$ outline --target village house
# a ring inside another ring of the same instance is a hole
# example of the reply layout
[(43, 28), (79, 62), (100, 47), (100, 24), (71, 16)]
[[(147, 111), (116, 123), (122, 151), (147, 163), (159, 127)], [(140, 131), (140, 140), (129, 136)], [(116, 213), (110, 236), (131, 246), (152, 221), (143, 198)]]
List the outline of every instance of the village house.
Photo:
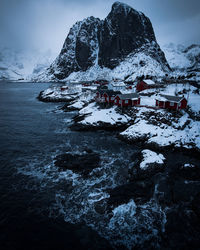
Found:
[(108, 83), (108, 80), (102, 79), (98, 79), (93, 83), (100, 85), (101, 86), (108, 85), (109, 81)]
[(130, 93), (128, 94), (120, 94), (115, 97), (114, 104), (121, 107), (135, 106), (140, 104), (140, 96), (136, 93)]
[(68, 89), (68, 86), (64, 85), (60, 87), (61, 91), (64, 91)]
[(138, 82), (136, 86), (136, 90), (139, 92), (144, 90), (147, 89), (156, 87), (156, 86), (155, 82), (149, 79), (145, 80), (143, 80)]
[(121, 91), (126, 90), (126, 84), (122, 82), (113, 82), (115, 81), (111, 82), (108, 84), (108, 89), (110, 90), (117, 91)]
[(114, 104), (114, 102), (116, 95), (121, 94), (121, 92), (117, 91), (109, 90), (105, 88), (101, 88), (103, 89), (98, 89), (96, 93), (96, 101), (99, 102), (103, 103)]
[(168, 109), (176, 110), (185, 109), (187, 106), (187, 101), (184, 96), (180, 97), (178, 96), (164, 95), (160, 95), (156, 97), (156, 106), (161, 108)]

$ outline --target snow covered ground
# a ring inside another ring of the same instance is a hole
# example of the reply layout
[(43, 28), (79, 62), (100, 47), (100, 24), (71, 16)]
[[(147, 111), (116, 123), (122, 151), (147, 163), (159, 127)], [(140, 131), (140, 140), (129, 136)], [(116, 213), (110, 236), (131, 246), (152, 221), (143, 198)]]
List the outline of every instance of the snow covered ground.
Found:
[(112, 125), (114, 125), (118, 123), (122, 124), (126, 124), (131, 118), (128, 116), (123, 114), (119, 114), (116, 110), (116, 107), (112, 107), (107, 109), (102, 109), (97, 106), (96, 107), (96, 103), (92, 103), (87, 106), (87, 107), (80, 110), (79, 113), (80, 114), (87, 114), (83, 121), (80, 122), (81, 124), (86, 125), (98, 125), (99, 122), (108, 123)]
[(157, 95), (162, 94), (170, 95), (174, 96), (176, 95), (180, 96), (184, 95), (184, 96), (188, 101), (188, 105), (192, 111), (196, 113), (200, 112), (200, 94), (197, 93), (198, 89), (188, 83), (182, 83), (177, 84), (175, 83), (173, 84), (167, 84), (165, 88), (153, 89), (148, 89), (141, 92), (141, 93), (146, 94), (152, 94), (150, 97), (146, 96), (141, 96), (141, 105), (155, 106), (156, 102), (155, 100)]
[(68, 85), (53, 86), (45, 90), (40, 93), (40, 99), (44, 101), (58, 101), (56, 102), (63, 101), (70, 102), (68, 107), (70, 108), (68, 109), (77, 109), (77, 110), (81, 109), (88, 103), (93, 99), (94, 99), (95, 93), (90, 90), (86, 90), (86, 89), (83, 91), (81, 84), (78, 84), (74, 85), (69, 83)]
[[(137, 113), (137, 117), (133, 125), (132, 125), (123, 132), (121, 134), (122, 136), (131, 141), (135, 141), (145, 139), (148, 144), (154, 143), (162, 147), (174, 145), (174, 147), (180, 147), (191, 148), (196, 147), (200, 150), (200, 142), (199, 138), (200, 132), (200, 121), (194, 121), (190, 119), (187, 113), (183, 112), (183, 116), (179, 118), (174, 119), (173, 115), (164, 110), (153, 110), (154, 114), (147, 116), (150, 111), (145, 108), (140, 108), (139, 112)], [(168, 121), (171, 121), (171, 124), (168, 124)], [(161, 120), (166, 119), (163, 121)]]
[(44, 98), (47, 97), (53, 100), (57, 100), (61, 99), (66, 98), (66, 100), (71, 99), (73, 94), (73, 96), (76, 96), (80, 94), (80, 92), (75, 89), (68, 89), (61, 91), (61, 87), (59, 87), (55, 86), (57, 87), (52, 87), (47, 89), (43, 91), (42, 95)]

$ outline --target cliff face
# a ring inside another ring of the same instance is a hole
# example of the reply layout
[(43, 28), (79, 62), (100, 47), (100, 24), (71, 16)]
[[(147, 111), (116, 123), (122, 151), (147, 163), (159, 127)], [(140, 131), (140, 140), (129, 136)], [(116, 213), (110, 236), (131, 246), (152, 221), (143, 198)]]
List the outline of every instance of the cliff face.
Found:
[(75, 72), (82, 70), (86, 70), (94, 64), (97, 59), (98, 51), (98, 40), (97, 35), (101, 22), (98, 18), (90, 17), (80, 22), (78, 22), (71, 28), (69, 33), (65, 41), (62, 49), (59, 55), (55, 61), (50, 67), (51, 71), (58, 79), (62, 79), (68, 76), (70, 73)]
[(99, 45), (99, 64), (106, 67), (111, 68), (116, 67), (119, 63), (119, 61), (129, 54), (143, 45), (147, 43), (152, 41), (156, 41), (153, 29), (150, 21), (145, 15), (122, 3), (117, 2), (112, 5), (112, 10), (104, 21), (100, 32)]
[(157, 43), (152, 25), (149, 19), (142, 13), (135, 10), (124, 3), (116, 2), (112, 6), (112, 10), (104, 20), (92, 17), (87, 18), (80, 22), (77, 22), (70, 30), (59, 56), (51, 66), (49, 72), (59, 79), (63, 79), (70, 75), (72, 72), (85, 71), (92, 66), (97, 65), (111, 69), (113, 69), (121, 63), (128, 55), (140, 52), (147, 54), (159, 63), (160, 63), (163, 68), (168, 68), (168, 65), (164, 55)]

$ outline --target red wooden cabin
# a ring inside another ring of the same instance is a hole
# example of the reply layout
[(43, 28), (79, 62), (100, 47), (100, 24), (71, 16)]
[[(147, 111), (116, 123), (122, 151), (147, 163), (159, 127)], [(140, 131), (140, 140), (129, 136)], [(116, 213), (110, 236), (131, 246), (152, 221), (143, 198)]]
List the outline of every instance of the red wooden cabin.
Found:
[(111, 90), (105, 89), (99, 89), (96, 94), (96, 101), (99, 102), (111, 104), (113, 104), (115, 99), (116, 95), (121, 94), (118, 90), (117, 92)]
[(161, 95), (156, 98), (156, 106), (161, 108), (175, 110), (185, 109), (187, 106), (187, 101), (183, 95), (182, 97), (176, 96), (165, 95)]
[(137, 83), (136, 90), (139, 92), (144, 90), (147, 89), (151, 88), (155, 86), (155, 82), (152, 82), (154, 81), (147, 79), (149, 80), (143, 80)]
[(114, 102), (115, 105), (123, 107), (134, 106), (139, 105), (140, 103), (140, 96), (136, 93), (128, 93), (130, 94), (125, 94), (117, 95)]
[(98, 84), (104, 86), (104, 85), (108, 85), (109, 82), (107, 80), (103, 79), (98, 79), (100, 80), (96, 80), (95, 83), (96, 84)]
[(68, 89), (68, 87), (66, 86), (62, 86), (60, 87), (61, 91), (64, 91)]

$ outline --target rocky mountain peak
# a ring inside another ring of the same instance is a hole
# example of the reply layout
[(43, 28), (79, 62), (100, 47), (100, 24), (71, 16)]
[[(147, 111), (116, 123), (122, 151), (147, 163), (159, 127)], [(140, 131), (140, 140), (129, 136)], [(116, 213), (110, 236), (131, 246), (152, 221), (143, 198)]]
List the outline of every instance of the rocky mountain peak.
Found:
[(128, 5), (124, 3), (117, 1), (113, 3), (111, 10), (111, 12), (122, 12), (122, 11), (126, 13), (126, 14), (133, 8)]
[(150, 56), (160, 63), (168, 67), (164, 54), (157, 43), (152, 25), (148, 17), (147, 17), (142, 13), (135, 10), (128, 5), (120, 2), (115, 2), (112, 6), (111, 11), (105, 19), (106, 20), (101, 20), (92, 16), (87, 18), (82, 21), (76, 23), (71, 29), (65, 41), (60, 54), (54, 63), (50, 66), (50, 73), (54, 75), (56, 78), (61, 79), (65, 78), (73, 72), (84, 71), (95, 65), (112, 69), (118, 66), (128, 55), (138, 53), (140, 49), (148, 54), (150, 50), (151, 52)]
[(101, 66), (105, 66), (109, 68), (115, 68), (119, 63), (119, 61), (135, 50), (148, 43), (153, 41), (157, 44), (153, 28), (151, 23), (149, 19), (142, 13), (135, 10), (129, 6), (125, 4), (119, 2), (115, 2), (112, 7), (111, 11), (104, 21), (103, 26), (101, 32), (100, 49), (99, 56), (99, 63)]

